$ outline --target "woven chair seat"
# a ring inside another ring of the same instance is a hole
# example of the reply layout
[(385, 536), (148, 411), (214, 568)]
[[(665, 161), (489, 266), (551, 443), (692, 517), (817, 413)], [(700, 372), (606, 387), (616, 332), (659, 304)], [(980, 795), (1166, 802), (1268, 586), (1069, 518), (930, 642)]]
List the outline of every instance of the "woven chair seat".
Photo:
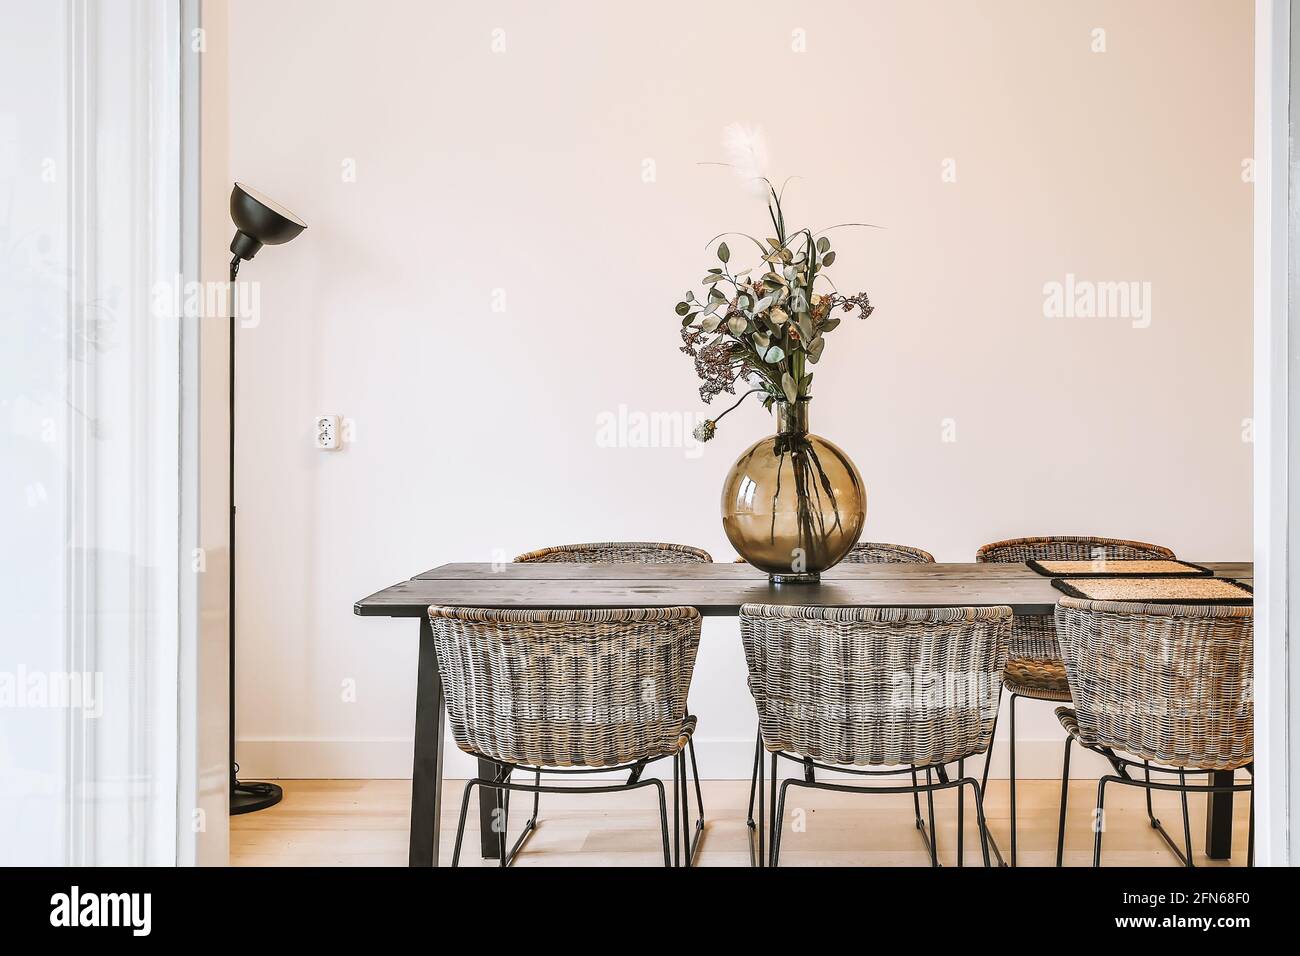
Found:
[(1025, 658), (1009, 658), (1004, 674), (1004, 682), (1008, 691), (1022, 697), (1048, 701), (1067, 702), (1072, 700), (1064, 663), (1061, 659)]
[[(640, 759), (650, 760), (673, 755), (685, 749), (695, 733), (699, 719), (693, 715), (686, 715), (676, 739), (650, 749)], [(585, 765), (585, 761), (569, 759), (549, 755), (516, 761), (515, 765), (522, 767), (553, 768), (569, 768)], [(597, 737), (612, 737), (621, 730), (617, 725), (595, 724), (587, 728), (590, 734)], [(474, 756), (495, 760), (501, 759), (497, 754), (484, 752), (471, 744), (460, 746), (458, 741), (459, 749)], [(538, 725), (533, 732), (543, 738), (549, 736), (548, 728)]]
[(685, 719), (675, 745), (674, 752), (684, 749), (689, 743), (695, 732), (699, 720), (696, 716), (688, 714)]
[(1081, 736), (1077, 713), (1073, 707), (1063, 706), (1055, 709), (1054, 713), (1061, 725), (1068, 735), (1079, 740)]

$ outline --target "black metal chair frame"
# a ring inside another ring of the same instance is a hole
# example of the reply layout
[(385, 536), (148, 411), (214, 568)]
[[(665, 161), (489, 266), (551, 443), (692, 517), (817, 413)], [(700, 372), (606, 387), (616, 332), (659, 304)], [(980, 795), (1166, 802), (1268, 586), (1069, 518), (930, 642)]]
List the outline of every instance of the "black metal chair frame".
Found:
[[(468, 781), (463, 794), (452, 861), (452, 867), (458, 867), (471, 795), (475, 786), (501, 791), (503, 795), (500, 828), (497, 833), (500, 868), (511, 866), (536, 827), (541, 793), (580, 793), (603, 794), (655, 787), (658, 793), (664, 860), (664, 866), (681, 866), (683, 841), (686, 847), (686, 866), (694, 865), (704, 830), (704, 813), (701, 788), (692, 737), (686, 747), (675, 753), (610, 767), (551, 768), (511, 764), (476, 754), (479, 759), (491, 763), (497, 772), (492, 779), (476, 777)], [(532, 814), (512, 847), (506, 850), (510, 797), (511, 792), (533, 793), (534, 797)], [(629, 772), (626, 783), (583, 787), (541, 785), (542, 774), (561, 776)], [(649, 765), (670, 757), (673, 762), (673, 830), (671, 856), (667, 820), (666, 799), (663, 781), (657, 778), (642, 778), (643, 771)], [(686, 759), (689, 750), (698, 807), (694, 830), (690, 831)], [(514, 783), (510, 778), (514, 770), (532, 771), (536, 780), (533, 784)], [(688, 831), (683, 838), (683, 823)]]
[[(1243, 766), (1252, 778), (1249, 783), (1226, 786), (1187, 784), (1186, 776), (1209, 775), (1220, 771), (1212, 769), (1188, 769), (1154, 765), (1148, 760), (1137, 761), (1121, 756), (1110, 748), (1092, 745), (1077, 741), (1082, 748), (1103, 756), (1112, 766), (1114, 773), (1099, 778), (1094, 831), (1093, 867), (1100, 867), (1104, 820), (1105, 787), (1110, 783), (1143, 789), (1146, 797), (1146, 809), (1151, 827), (1156, 830), (1183, 866), (1194, 867), (1188, 800), (1188, 794), (1238, 793), (1245, 792), (1250, 794), (1247, 866), (1254, 865), (1254, 822), (1253, 763)], [(1184, 848), (1180, 849), (1154, 813), (1151, 796), (1154, 790), (1180, 793), (1182, 807)], [(1056, 866), (1062, 867), (1069, 780), (1070, 747), (1078, 739), (1072, 734), (1067, 736), (1064, 749)], [(1154, 772), (1178, 776), (1179, 783), (1153, 781), (1150, 775)], [(1142, 779), (1136, 779), (1129, 774), (1129, 768), (1142, 770)]]
[[(792, 753), (777, 751), (771, 752), (771, 805), (774, 811), (768, 828), (767, 857), (764, 862), (765, 848), (762, 742), (760, 733), (756, 745), (754, 777), (752, 783), (747, 824), (749, 831), (751, 866), (778, 866), (787, 788), (792, 786), (849, 793), (911, 793), (914, 798), (915, 824), (935, 868), (940, 866), (935, 832), (933, 795), (936, 791), (958, 788), (958, 806), (957, 866), (964, 866), (964, 814), (965, 786), (974, 789), (983, 858), (986, 867), (990, 865), (988, 827), (983, 811), (982, 796), (978, 781), (964, 774), (964, 759), (957, 761), (957, 778), (949, 779), (946, 765), (938, 764), (923, 767), (905, 766), (880, 770), (862, 770), (846, 765), (829, 765)], [(817, 769), (873, 778), (911, 774), (912, 785), (895, 787), (857, 786), (816, 781)], [(778, 784), (778, 757), (802, 766), (803, 778), (787, 778)], [(920, 793), (926, 793), (929, 819), (928, 833), (920, 813)], [(926, 775), (926, 784), (919, 783), (918, 774), (923, 770)], [(756, 794), (758, 811), (757, 824), (753, 819)]]
[[(911, 772), (912, 786), (901, 791), (885, 790), (879, 792), (911, 792), (914, 797), (915, 825), (934, 866), (939, 866), (933, 797), (933, 791), (946, 787), (931, 784), (936, 770), (942, 784), (947, 782), (946, 765), (924, 768), (928, 787), (919, 784), (917, 767), (907, 767), (886, 771), (861, 771), (845, 766), (832, 766), (813, 763), (813, 767), (866, 776), (881, 776)], [(761, 732), (757, 737), (746, 824), (748, 831), (751, 867), (764, 867), (765, 839), (760, 825), (763, 818), (763, 798), (760, 788), (763, 775), (761, 755), (763, 750)], [(782, 751), (772, 753), (771, 805), (775, 807), (777, 801), (776, 758), (780, 756), (805, 766), (805, 779), (815, 783), (815, 770), (807, 768), (807, 759)], [(963, 850), (964, 814), (964, 791), (959, 791), (959, 867)], [(1007, 865), (990, 830), (985, 825), (984, 833), (1000, 868)], [(927, 794), (928, 828), (921, 815), (920, 795), (923, 791)], [(767, 846), (774, 845), (775, 818), (768, 834)], [(964, 775), (964, 761), (958, 761), (958, 777)], [(759, 810), (759, 824), (754, 819), (756, 796)], [(864, 789), (860, 792), (876, 792), (871, 789)], [(983, 786), (981, 782), (980, 791), (982, 799)]]
[[(1017, 864), (1017, 813), (1016, 809), (1015, 710), (1016, 700), (1021, 697), (1028, 699), (1061, 706), (1061, 702), (1011, 692), (1009, 696), (1009, 718), (1008, 737), (1009, 771), (1008, 775), (1009, 793), (1010, 866), (1014, 868)], [(998, 718), (995, 714), (992, 735), (986, 755), (981, 780), (981, 790), (987, 793), (987, 782), (995, 745)], [(999, 848), (991, 831), (989, 837), (1000, 865), (1005, 865)], [(998, 713), (1000, 713), (1001, 691), (1000, 689)]]
[[(765, 842), (764, 837), (754, 819), (754, 810), (757, 795), (761, 820), (763, 814), (762, 797), (758, 792), (762, 775), (762, 742), (761, 733), (756, 736), (755, 758), (752, 772), (746, 824), (747, 825), (751, 868), (764, 866)], [(912, 768), (913, 787), (919, 787), (914, 793), (915, 824), (927, 851), (933, 858), (937, 856), (937, 847), (932, 846), (932, 841), (938, 838), (930, 835), (935, 833), (933, 796), (928, 794), (929, 830), (921, 816), (919, 796), (920, 792), (916, 769)], [(776, 760), (778, 755), (794, 762), (803, 763), (804, 759), (785, 752), (772, 753), (772, 769), (771, 800), (774, 807), (777, 799)], [(849, 773), (866, 773), (847, 769)], [(771, 846), (769, 829), (767, 846)], [(927, 783), (933, 778), (927, 772)], [(847, 768), (833, 768), (840, 771)]]

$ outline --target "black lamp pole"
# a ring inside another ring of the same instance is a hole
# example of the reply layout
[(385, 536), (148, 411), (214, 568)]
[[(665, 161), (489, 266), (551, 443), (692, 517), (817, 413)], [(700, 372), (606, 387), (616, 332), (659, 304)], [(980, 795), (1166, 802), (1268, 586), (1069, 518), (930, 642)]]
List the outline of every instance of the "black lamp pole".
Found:
[(236, 515), (235, 496), (236, 332), (235, 285), (241, 261), (251, 260), (263, 245), (276, 245), (290, 241), (306, 229), (306, 224), (290, 211), (245, 185), (235, 182), (230, 199), (230, 213), (237, 230), (230, 246), (233, 255), (229, 268), (230, 319), (229, 326), (229, 713), (230, 814), (241, 814), (273, 806), (282, 799), (283, 791), (278, 785), (259, 782), (242, 782), (238, 780), (238, 765), (235, 759), (235, 740), (236, 562)]

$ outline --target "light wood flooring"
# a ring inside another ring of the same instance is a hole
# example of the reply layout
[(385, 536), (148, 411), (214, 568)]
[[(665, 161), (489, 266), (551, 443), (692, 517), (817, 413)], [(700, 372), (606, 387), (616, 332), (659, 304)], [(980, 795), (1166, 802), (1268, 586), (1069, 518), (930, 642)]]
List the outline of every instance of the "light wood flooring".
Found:
[[(231, 864), (243, 866), (402, 866), (406, 865), (410, 782), (405, 780), (285, 780), (285, 799), (272, 809), (231, 818)], [(782, 866), (925, 866), (930, 860), (913, 825), (910, 795), (865, 796), (791, 789), (781, 859)], [(652, 788), (624, 794), (542, 796), (538, 827), (518, 859), (517, 866), (632, 866), (661, 864), (657, 802)], [(1147, 820), (1142, 791), (1130, 788), (1108, 787), (1103, 865), (1172, 866), (1177, 862)], [(707, 827), (697, 864), (701, 866), (747, 866), (749, 861), (746, 824), (748, 781), (704, 781)], [(1054, 865), (1060, 782), (1024, 779), (1017, 787), (1020, 865)], [(1097, 785), (1084, 779), (1071, 784), (1065, 863), (1069, 866), (1091, 866), (1091, 820)], [(990, 780), (986, 808), (992, 830), (1005, 855), (1009, 853), (1007, 782)], [(956, 829), (955, 796), (945, 792), (935, 798), (941, 863), (953, 865)], [(446, 781), (443, 801), (441, 865), (450, 864), (463, 781)], [(1237, 794), (1234, 807), (1233, 865), (1245, 865), (1248, 824), (1248, 795)], [(1190, 797), (1193, 842), (1197, 865), (1225, 865), (1206, 859), (1203, 850), (1205, 797)], [(1156, 794), (1156, 814), (1177, 840), (1181, 838), (1181, 816), (1177, 794)], [(496, 865), (478, 858), (476, 808), (472, 803), (461, 866)], [(966, 866), (981, 862), (971, 799), (967, 798)], [(531, 799), (517, 793), (512, 800), (511, 827), (512, 841)]]

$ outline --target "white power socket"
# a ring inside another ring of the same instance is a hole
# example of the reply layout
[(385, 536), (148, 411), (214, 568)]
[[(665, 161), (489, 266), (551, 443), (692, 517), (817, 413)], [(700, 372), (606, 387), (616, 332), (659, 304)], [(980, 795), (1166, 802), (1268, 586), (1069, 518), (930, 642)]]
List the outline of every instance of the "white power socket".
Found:
[(315, 446), (321, 450), (336, 450), (339, 446), (339, 430), (340, 420), (339, 416), (323, 415), (315, 417)]

